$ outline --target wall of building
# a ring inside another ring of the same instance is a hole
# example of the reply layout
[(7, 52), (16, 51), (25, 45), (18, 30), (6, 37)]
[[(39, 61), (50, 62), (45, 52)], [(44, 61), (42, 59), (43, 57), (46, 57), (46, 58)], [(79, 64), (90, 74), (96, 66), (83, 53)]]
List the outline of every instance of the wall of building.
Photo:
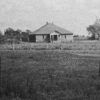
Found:
[[(50, 38), (51, 36), (52, 35), (57, 35), (57, 39), (58, 37), (57, 41), (53, 41), (55, 40), (51, 41), (53, 40), (50, 41), (55, 43), (60, 42), (64, 42), (73, 41), (73, 35), (60, 35), (57, 33), (55, 33), (53, 34), (54, 33), (50, 34)], [(36, 35), (36, 42), (47, 42), (47, 35)]]
[(47, 35), (36, 35), (36, 42), (48, 42), (47, 39)]
[(44, 40), (43, 35), (36, 35), (36, 42), (44, 42)]
[(73, 35), (61, 35), (61, 42), (66, 42), (73, 41)]

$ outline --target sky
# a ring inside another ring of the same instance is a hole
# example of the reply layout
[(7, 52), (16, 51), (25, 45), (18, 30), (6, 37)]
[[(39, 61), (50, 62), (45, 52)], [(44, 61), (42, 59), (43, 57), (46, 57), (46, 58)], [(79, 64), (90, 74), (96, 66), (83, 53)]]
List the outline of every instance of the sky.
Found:
[(86, 29), (87, 26), (88, 28), (88, 25), (92, 24), (95, 22), (96, 18), (99, 18), (100, 16), (100, 0), (0, 0), (0, 30), (2, 31), (9, 27), (11, 27), (15, 29), (20, 29), (24, 31), (24, 30), (29, 29), (32, 31), (36, 30), (37, 29), (43, 25), (47, 22), (53, 23), (66, 29), (74, 33), (74, 34), (83, 35), (87, 35), (88, 33)]

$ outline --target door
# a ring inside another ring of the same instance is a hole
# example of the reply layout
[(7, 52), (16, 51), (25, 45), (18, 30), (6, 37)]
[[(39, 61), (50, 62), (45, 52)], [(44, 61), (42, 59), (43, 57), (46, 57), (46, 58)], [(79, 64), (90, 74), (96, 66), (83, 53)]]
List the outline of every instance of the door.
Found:
[(58, 36), (56, 35), (51, 35), (51, 41), (54, 42), (52, 41), (57, 41), (58, 40)]

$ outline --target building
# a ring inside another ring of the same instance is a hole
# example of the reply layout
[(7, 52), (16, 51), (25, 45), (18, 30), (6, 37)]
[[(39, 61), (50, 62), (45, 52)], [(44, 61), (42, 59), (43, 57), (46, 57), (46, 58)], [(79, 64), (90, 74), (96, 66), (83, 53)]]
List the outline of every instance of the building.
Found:
[(35, 31), (31, 34), (29, 36), (29, 41), (32, 42), (55, 42), (53, 43), (58, 42), (62, 42), (73, 41), (73, 33), (56, 25), (52, 23), (48, 23), (48, 21), (46, 24)]

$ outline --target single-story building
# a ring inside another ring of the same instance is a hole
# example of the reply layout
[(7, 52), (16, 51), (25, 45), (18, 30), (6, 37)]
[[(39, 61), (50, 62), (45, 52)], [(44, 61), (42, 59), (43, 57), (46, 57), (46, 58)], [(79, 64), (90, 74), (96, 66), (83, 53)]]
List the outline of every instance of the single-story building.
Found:
[(56, 25), (52, 23), (48, 23), (48, 21), (46, 24), (35, 31), (30, 34), (29, 37), (29, 41), (32, 42), (62, 42), (73, 41), (73, 33)]

